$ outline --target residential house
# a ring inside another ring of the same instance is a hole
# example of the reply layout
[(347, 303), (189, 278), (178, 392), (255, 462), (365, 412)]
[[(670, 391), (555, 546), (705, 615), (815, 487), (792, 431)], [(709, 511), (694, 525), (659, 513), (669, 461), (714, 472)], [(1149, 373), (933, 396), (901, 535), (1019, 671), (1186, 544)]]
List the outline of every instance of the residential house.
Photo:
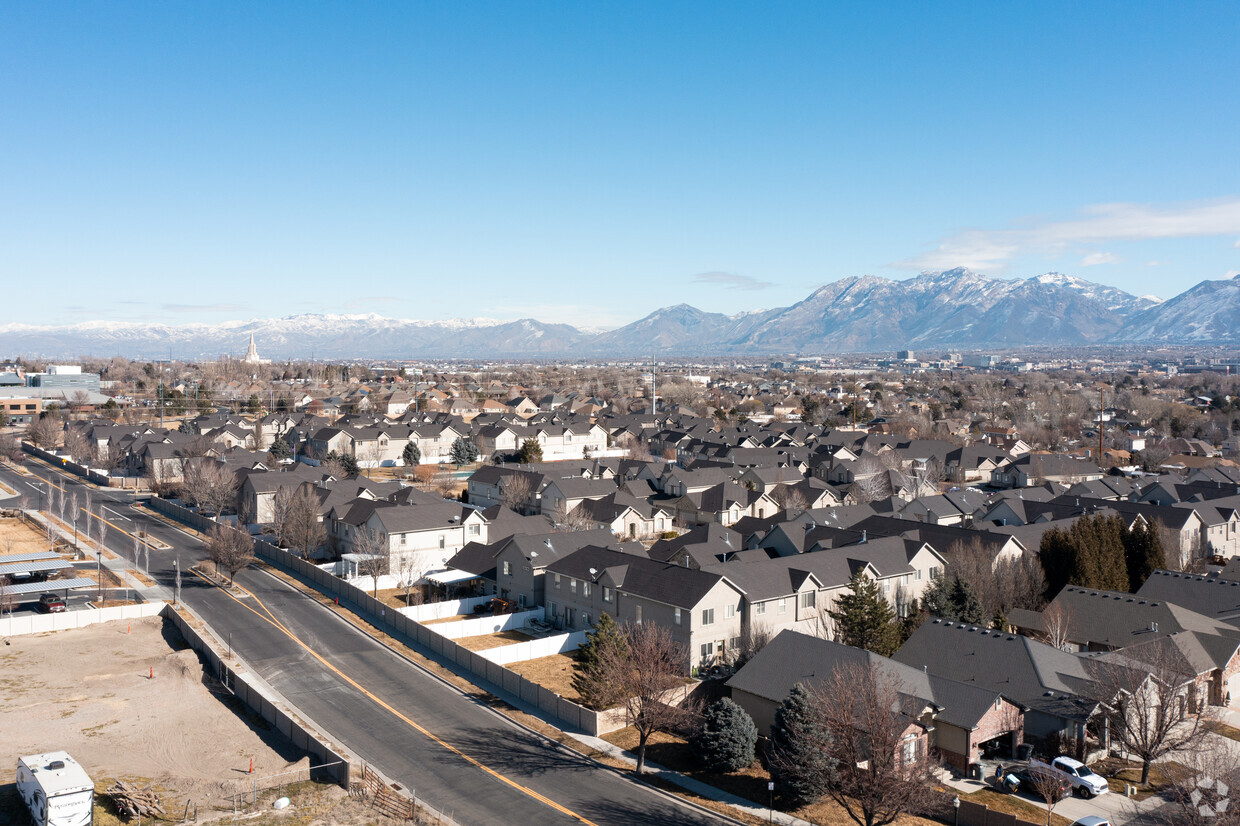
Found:
[(588, 545), (547, 565), (545, 605), (549, 616), (567, 628), (586, 627), (606, 612), (622, 624), (653, 623), (666, 630), (687, 653), (691, 671), (727, 660), (740, 647), (743, 594), (726, 576), (652, 560), (641, 554)]
[(907, 703), (901, 710), (913, 709), (899, 746), (908, 758), (936, 751), (945, 761), (963, 774), (985, 757), (1013, 758), (1023, 739), (1024, 707), (995, 689), (956, 681), (860, 649), (790, 630), (779, 633), (727, 682), (733, 700), (752, 717), (761, 735), (768, 736), (777, 710), (798, 683), (811, 690), (829, 679), (835, 669), (843, 667), (871, 668), (879, 680), (892, 680)]

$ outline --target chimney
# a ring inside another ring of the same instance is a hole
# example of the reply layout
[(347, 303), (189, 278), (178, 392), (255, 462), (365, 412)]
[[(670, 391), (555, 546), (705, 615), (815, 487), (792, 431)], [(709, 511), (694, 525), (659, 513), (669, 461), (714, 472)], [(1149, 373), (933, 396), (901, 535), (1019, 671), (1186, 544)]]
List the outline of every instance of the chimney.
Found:
[(684, 563), (684, 567), (689, 569), (690, 565), (690, 554), (686, 553)]

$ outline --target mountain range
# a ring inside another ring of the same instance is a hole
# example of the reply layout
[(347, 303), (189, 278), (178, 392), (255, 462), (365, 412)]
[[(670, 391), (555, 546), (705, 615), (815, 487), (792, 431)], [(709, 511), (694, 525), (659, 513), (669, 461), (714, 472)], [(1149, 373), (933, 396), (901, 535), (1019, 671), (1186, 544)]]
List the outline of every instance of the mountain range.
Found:
[(998, 279), (960, 268), (899, 281), (866, 275), (841, 279), (826, 285), (791, 306), (729, 315), (705, 312), (686, 304), (662, 308), (629, 325), (603, 332), (527, 319), (505, 322), (489, 319), (426, 321), (393, 319), (375, 315), (303, 315), (215, 324), (169, 324), (96, 321), (64, 326), (0, 325), (0, 353), (67, 358), (84, 355), (150, 358), (204, 359), (243, 354), (253, 331), (260, 355), (273, 359), (595, 357), (667, 355), (687, 356), (877, 352), (908, 348), (998, 349), (1025, 346), (1078, 346), (1094, 344), (1240, 344), (1240, 278), (1202, 282), (1166, 302), (1055, 272), (1026, 279)]

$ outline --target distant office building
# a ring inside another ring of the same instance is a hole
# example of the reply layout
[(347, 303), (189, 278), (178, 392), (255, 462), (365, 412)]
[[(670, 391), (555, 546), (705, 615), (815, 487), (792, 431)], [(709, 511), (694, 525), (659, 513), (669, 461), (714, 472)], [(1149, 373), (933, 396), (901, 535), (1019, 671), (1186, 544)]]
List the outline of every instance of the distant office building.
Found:
[(990, 369), (994, 367), (996, 363), (996, 357), (992, 355), (970, 354), (964, 357), (963, 362), (964, 366), (985, 369)]
[(897, 359), (904, 361), (911, 361), (915, 360), (915, 353), (911, 350), (901, 350), (897, 352)]
[(100, 374), (94, 373), (83, 373), (81, 367), (76, 365), (51, 365), (45, 373), (28, 373), (26, 383), (28, 387), (35, 387), (49, 389), (83, 390), (96, 393), (100, 393)]

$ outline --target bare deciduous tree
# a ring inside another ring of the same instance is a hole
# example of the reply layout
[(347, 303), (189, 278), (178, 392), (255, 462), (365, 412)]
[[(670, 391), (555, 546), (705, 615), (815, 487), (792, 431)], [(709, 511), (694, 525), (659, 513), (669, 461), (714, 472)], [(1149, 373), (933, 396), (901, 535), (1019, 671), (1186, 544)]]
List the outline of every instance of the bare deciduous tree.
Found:
[(299, 552), (304, 559), (320, 547), (326, 538), (326, 531), (319, 514), (320, 502), (309, 486), (300, 488), (294, 493), (289, 502), (282, 533), (287, 546)]
[(206, 546), (208, 557), (214, 564), (217, 570), (227, 571), (230, 586), (234, 583), (236, 573), (248, 566), (254, 559), (252, 538), (245, 532), (225, 525), (217, 525), (212, 527), (207, 540)]
[(1043, 800), (1046, 805), (1046, 826), (1052, 826), (1053, 814), (1056, 805), (1070, 795), (1070, 785), (1062, 776), (1049, 770), (1034, 768), (1030, 769), (1029, 774), (1031, 791)]
[(36, 446), (43, 449), (52, 449), (59, 443), (62, 432), (62, 423), (57, 415), (43, 415), (30, 423), (26, 431), (27, 438)]
[(1212, 707), (1199, 694), (1195, 671), (1166, 637), (1126, 648), (1121, 652), (1097, 655), (1085, 662), (1093, 682), (1090, 695), (1104, 710), (1111, 735), (1122, 743), (1124, 748), (1143, 761), (1141, 783), (1148, 784), (1150, 768), (1153, 762), (1167, 755), (1186, 749), (1198, 740), (1204, 729), (1203, 724), (1213, 718)]
[(1204, 740), (1176, 760), (1189, 770), (1178, 775), (1167, 795), (1169, 803), (1154, 810), (1151, 816), (1154, 821), (1169, 826), (1240, 826), (1240, 770), (1233, 752), (1218, 739), (1212, 742)]
[(604, 707), (620, 703), (624, 711), (626, 724), (634, 727), (638, 735), (636, 774), (644, 772), (647, 742), (653, 732), (671, 729), (684, 720), (686, 711), (664, 702), (667, 692), (681, 684), (687, 669), (687, 659), (684, 652), (673, 640), (668, 630), (650, 623), (625, 626), (621, 632), (625, 643), (624, 647), (610, 647), (600, 652), (599, 662), (591, 677)]
[(356, 533), (353, 543), (353, 552), (359, 556), (358, 567), (361, 574), (372, 578), (372, 596), (377, 598), (377, 587), (378, 579), (389, 572), (390, 561), (385, 534), (364, 525)]
[(1069, 649), (1070, 637), (1070, 632), (1073, 622), (1073, 617), (1070, 609), (1063, 603), (1051, 603), (1042, 612), (1042, 629), (1044, 641), (1056, 648), (1065, 651)]
[(420, 588), (415, 590), (416, 586), (424, 573), (422, 565), (414, 554), (404, 554), (399, 557), (397, 568), (398, 587), (401, 589), (404, 602), (406, 606), (421, 604), (422, 598), (422, 592)]
[(498, 484), (500, 488), (500, 502), (505, 506), (518, 513), (524, 513), (529, 503), (534, 487), (533, 477), (524, 473), (513, 473), (501, 477)]
[(921, 723), (922, 704), (904, 692), (898, 679), (871, 663), (839, 663), (825, 679), (811, 687), (814, 704), (831, 739), (830, 751), (835, 760), (836, 782), (828, 786), (827, 794), (840, 805), (854, 822), (863, 826), (881, 826), (894, 822), (898, 817), (927, 809), (933, 799), (933, 768)]

